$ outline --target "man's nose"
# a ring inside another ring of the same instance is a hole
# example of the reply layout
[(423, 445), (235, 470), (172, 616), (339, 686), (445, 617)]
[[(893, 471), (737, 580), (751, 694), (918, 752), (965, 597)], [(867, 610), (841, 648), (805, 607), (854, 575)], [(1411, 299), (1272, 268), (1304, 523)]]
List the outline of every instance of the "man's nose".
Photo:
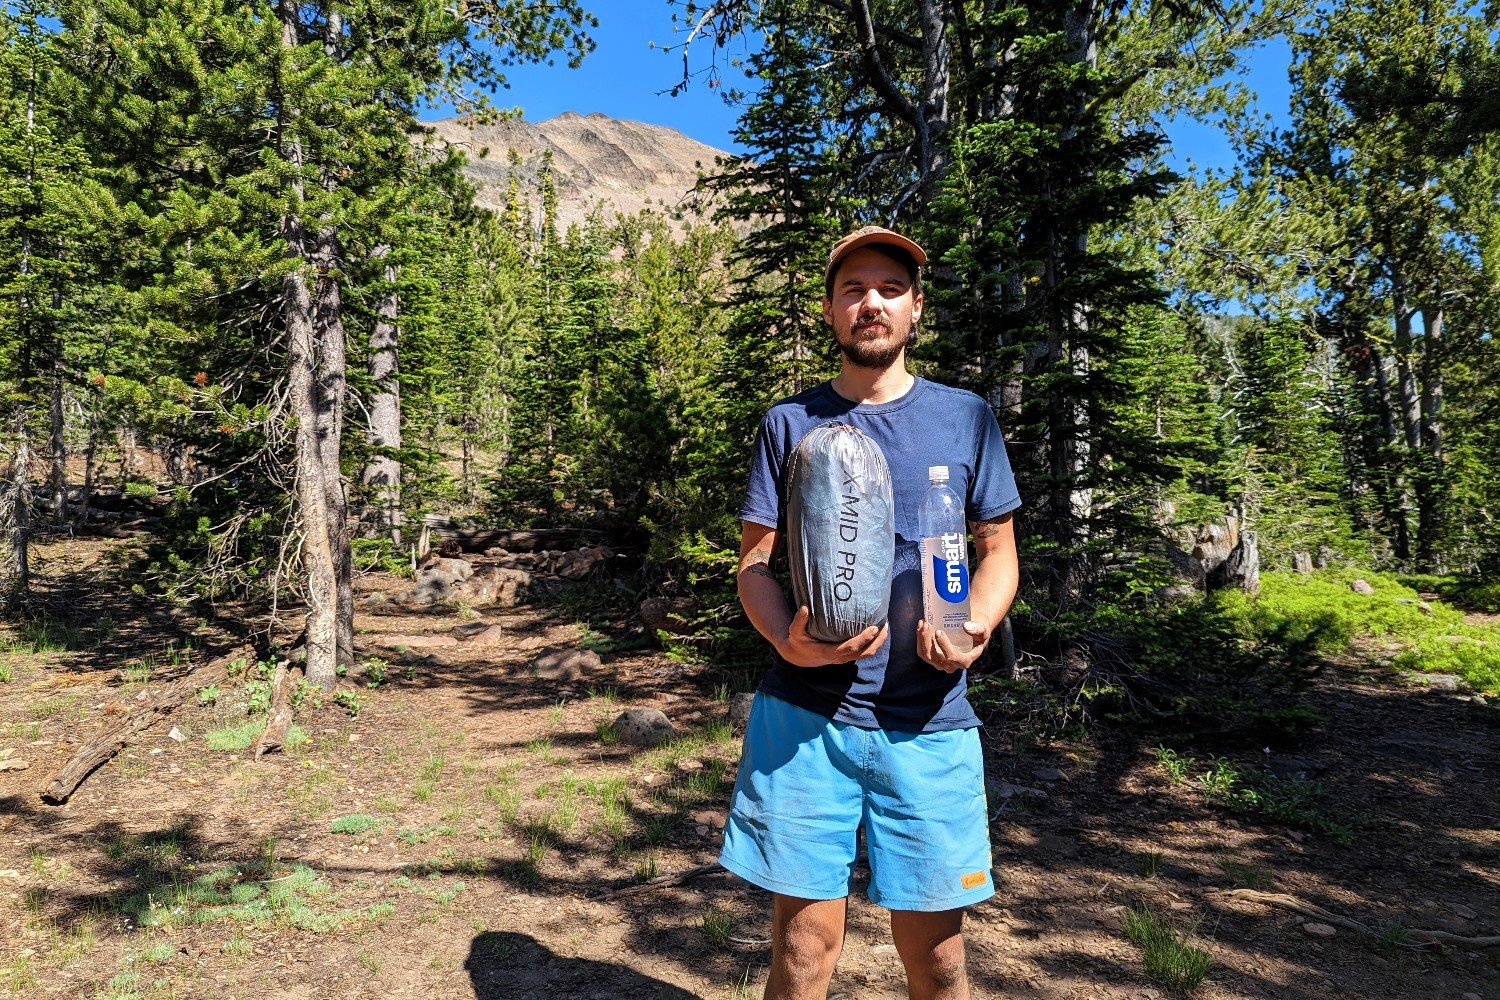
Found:
[(883, 299), (878, 290), (873, 288), (866, 291), (860, 303), (860, 307), (861, 311), (881, 312), (883, 305)]

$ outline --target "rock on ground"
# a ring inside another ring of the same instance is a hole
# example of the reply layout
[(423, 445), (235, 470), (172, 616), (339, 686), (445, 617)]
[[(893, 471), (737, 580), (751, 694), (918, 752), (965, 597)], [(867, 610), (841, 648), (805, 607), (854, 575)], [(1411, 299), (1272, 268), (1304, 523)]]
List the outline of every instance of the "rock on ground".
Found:
[(614, 728), (622, 743), (634, 746), (653, 747), (676, 736), (675, 728), (665, 714), (655, 709), (632, 709), (624, 712), (614, 721)]
[(540, 679), (560, 683), (567, 683), (580, 680), (584, 671), (596, 670), (602, 667), (602, 663), (597, 653), (588, 650), (568, 649), (551, 649), (543, 651), (532, 663), (532, 672)]
[(732, 728), (736, 732), (743, 732), (747, 726), (754, 698), (753, 693), (740, 693), (732, 696), (729, 701), (728, 713)]

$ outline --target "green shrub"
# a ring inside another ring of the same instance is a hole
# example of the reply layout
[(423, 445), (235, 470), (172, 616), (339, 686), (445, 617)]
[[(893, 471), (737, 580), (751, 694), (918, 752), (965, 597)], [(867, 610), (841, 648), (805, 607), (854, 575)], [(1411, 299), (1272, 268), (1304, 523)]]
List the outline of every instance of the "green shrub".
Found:
[(1444, 600), (1467, 611), (1490, 613), (1500, 613), (1500, 582), (1484, 582), (1477, 578), (1462, 574), (1439, 575), (1431, 574), (1405, 574), (1398, 578), (1402, 584), (1415, 590), (1434, 592)]
[[(1461, 612), (1440, 602), (1423, 603), (1415, 590), (1389, 575), (1346, 568), (1305, 575), (1277, 572), (1263, 574), (1260, 594), (1253, 598), (1239, 593), (1224, 593), (1217, 601), (1245, 635), (1304, 643), (1323, 655), (1343, 652), (1357, 636), (1389, 637), (1407, 646), (1394, 660), (1395, 666), (1416, 671), (1452, 673), (1462, 676), (1473, 686), (1484, 691), (1500, 691), (1500, 629), (1467, 625)], [(1350, 586), (1355, 579), (1364, 579), (1375, 592), (1367, 595), (1355, 592)], [(1415, 582), (1431, 582), (1424, 578), (1407, 578)]]

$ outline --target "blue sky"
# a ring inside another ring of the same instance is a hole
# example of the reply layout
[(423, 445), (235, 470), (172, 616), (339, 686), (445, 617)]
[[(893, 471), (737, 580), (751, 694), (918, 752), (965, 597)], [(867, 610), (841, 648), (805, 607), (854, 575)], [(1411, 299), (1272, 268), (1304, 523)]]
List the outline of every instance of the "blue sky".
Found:
[[(739, 149), (730, 137), (738, 114), (705, 79), (711, 49), (701, 42), (694, 47), (692, 63), (695, 75), (687, 90), (676, 98), (667, 93), (682, 77), (683, 62), (677, 47), (685, 36), (672, 24), (672, 9), (662, 0), (597, 0), (588, 6), (601, 23), (593, 33), (597, 48), (574, 70), (563, 63), (511, 67), (507, 72), (510, 88), (492, 97), (498, 107), (519, 107), (528, 121), (541, 121), (566, 111), (601, 112), (610, 116), (668, 126), (711, 146), (730, 151)], [(1222, 132), (1212, 125), (1181, 118), (1167, 124), (1171, 147), (1167, 164), (1185, 174), (1190, 166), (1223, 170), (1233, 167), (1232, 152)], [(1287, 75), (1290, 47), (1280, 41), (1259, 46), (1247, 56), (1245, 80), (1258, 97), (1255, 112), (1285, 122), (1290, 90)], [(741, 42), (719, 58), (726, 79), (732, 86), (743, 83), (743, 72), (728, 66), (725, 59), (746, 54)], [(438, 108), (428, 118), (450, 113)]]
[[(527, 121), (540, 122), (569, 110), (581, 113), (601, 112), (612, 117), (668, 126), (719, 149), (736, 151), (730, 137), (738, 114), (700, 74), (683, 94), (673, 97), (665, 93), (682, 79), (682, 54), (675, 48), (686, 35), (674, 31), (671, 9), (664, 0), (595, 0), (586, 6), (600, 23), (591, 33), (597, 45), (578, 69), (570, 70), (561, 58), (552, 66), (541, 64), (506, 68), (510, 89), (498, 92), (490, 99), (498, 108), (520, 107)], [(692, 64), (696, 74), (709, 69), (709, 45), (695, 43)], [(731, 85), (744, 80), (741, 70), (729, 68), (721, 55), (720, 62)], [(744, 56), (743, 45), (735, 45), (727, 55)], [(426, 117), (440, 117), (451, 112), (443, 110)]]

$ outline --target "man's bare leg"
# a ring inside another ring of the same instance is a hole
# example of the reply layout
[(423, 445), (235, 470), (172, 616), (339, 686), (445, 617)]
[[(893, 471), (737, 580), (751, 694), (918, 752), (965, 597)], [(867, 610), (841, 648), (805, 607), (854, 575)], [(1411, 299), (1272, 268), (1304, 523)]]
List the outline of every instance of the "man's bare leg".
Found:
[(891, 911), (892, 936), (907, 973), (908, 993), (911, 1000), (969, 1000), (970, 994), (966, 973), (964, 947), (961, 928), (964, 912), (962, 908), (937, 912)]
[(823, 1000), (826, 996), (830, 980), (842, 949), (848, 898), (828, 900), (809, 900), (774, 893), (771, 968), (764, 997), (768, 1000)]

